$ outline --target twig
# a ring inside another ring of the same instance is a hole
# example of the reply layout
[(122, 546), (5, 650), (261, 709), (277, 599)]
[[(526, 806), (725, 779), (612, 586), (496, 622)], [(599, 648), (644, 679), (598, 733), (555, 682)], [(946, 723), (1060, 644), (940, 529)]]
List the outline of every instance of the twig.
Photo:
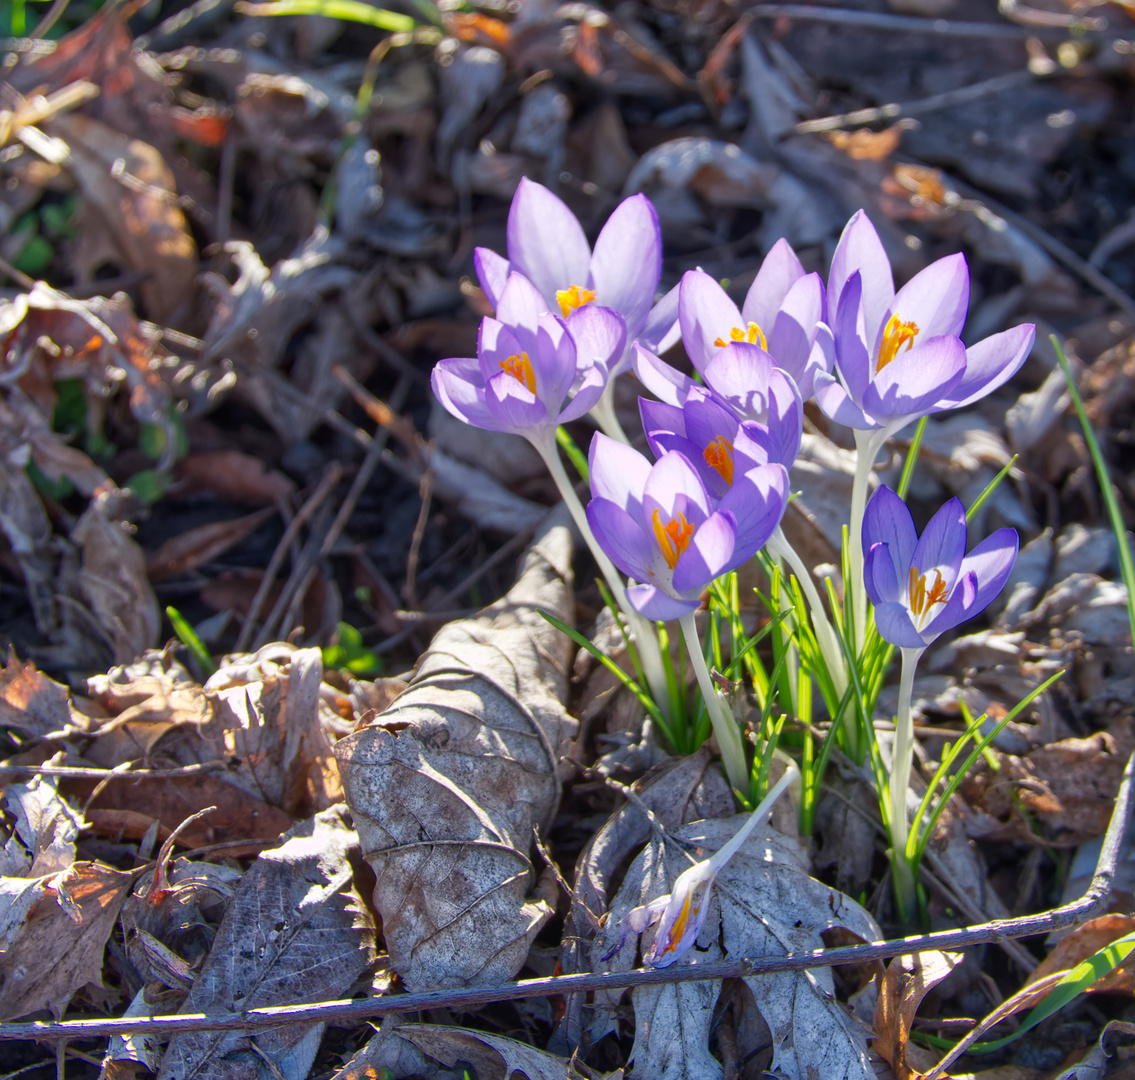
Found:
[(1083, 898), (1038, 915), (992, 921), (983, 925), (863, 945), (795, 952), (777, 956), (690, 964), (644, 970), (556, 976), (491, 986), (424, 992), (367, 999), (258, 1009), (228, 1014), (185, 1014), (151, 1017), (0, 1024), (0, 1041), (23, 1039), (66, 1039), (191, 1031), (250, 1030), (292, 1023), (354, 1023), (392, 1014), (444, 1008), (468, 1009), (501, 1001), (695, 981), (719, 980), (850, 964), (934, 950), (954, 950), (974, 945), (1045, 933), (1085, 921), (1104, 909), (1115, 879), (1117, 863), (1131, 809), (1135, 753), (1126, 766), (1093, 880)]
[(20, 783), (38, 775), (77, 779), (105, 779), (176, 778), (223, 770), (228, 767), (224, 761), (210, 761), (188, 766), (165, 769), (111, 769), (88, 767), (13, 765), (0, 766), (0, 782)]
[(902, 117), (909, 117), (978, 99), (1034, 81), (1035, 76), (1026, 69), (1012, 72), (938, 94), (905, 103), (891, 103), (873, 108), (867, 108), (798, 123), (793, 130), (798, 134), (825, 132), (841, 128)]
[[(788, 18), (803, 21), (824, 22), (886, 31), (919, 33), (942, 37), (970, 37), (1007, 39), (1023, 41), (1035, 37), (1065, 40), (1068, 35), (1068, 27), (1016, 26), (990, 22), (972, 22), (852, 10), (840, 7), (816, 7), (799, 4), (759, 4), (747, 10), (752, 16), (768, 19)], [(1107, 24), (1104, 19), (1086, 18), (1077, 22), (1077, 30), (1094, 38), (1105, 33)], [(1115, 34), (1106, 36), (1118, 38), (1122, 35)]]

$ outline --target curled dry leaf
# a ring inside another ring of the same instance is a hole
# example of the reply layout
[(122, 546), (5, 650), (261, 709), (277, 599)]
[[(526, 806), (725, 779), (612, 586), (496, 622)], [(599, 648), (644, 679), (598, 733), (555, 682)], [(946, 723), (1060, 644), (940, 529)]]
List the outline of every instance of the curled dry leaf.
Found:
[[(766, 827), (752, 836), (717, 876), (708, 914), (693, 955), (705, 960), (764, 956), (825, 947), (821, 932), (839, 926), (869, 942), (883, 939), (871, 915), (848, 897), (809, 877), (807, 856), (799, 842)], [(876, 1075), (867, 1053), (865, 1037), (834, 997), (831, 969), (756, 976), (744, 979), (773, 1038), (773, 1070), (784, 1076), (871, 1080)], [(721, 1067), (709, 1052), (709, 1039), (721, 982), (702, 981), (671, 986), (643, 987), (632, 990), (636, 1029), (632, 1077), (720, 1077)], [(653, 840), (630, 868), (592, 953), (601, 957), (617, 944), (623, 917), (632, 909), (670, 892), (675, 879), (696, 859), (705, 859), (729, 840), (743, 822), (735, 818), (704, 821), (675, 830), (672, 845)], [(635, 938), (629, 935), (616, 954), (614, 968), (625, 971), (635, 964)], [(649, 935), (643, 934), (642, 948), (650, 948)]]
[[(362, 904), (353, 890), (349, 854), (356, 841), (339, 806), (295, 826), (278, 847), (262, 853), (242, 880), (181, 1011), (189, 1013), (238, 1012), (247, 1009), (317, 1002), (342, 997), (368, 965), (371, 930), (366, 924)], [(288, 1025), (254, 1032), (205, 1032), (177, 1035), (164, 1054), (157, 1080), (220, 1080), (238, 1076), (300, 1080), (307, 1075), (317, 1051), (324, 1025)]]
[(11, 651), (6, 666), (0, 672), (0, 725), (14, 728), (33, 738), (89, 732), (91, 725), (89, 719), (73, 708), (68, 690), (38, 670), (32, 660), (21, 663)]
[[(961, 961), (960, 955), (935, 951), (898, 957), (890, 962), (883, 978), (874, 1019), (876, 1037), (872, 1048), (894, 1069), (897, 1080), (909, 1080), (918, 1075), (907, 1061), (910, 1034), (915, 1016), (926, 994), (948, 976)], [(922, 1068), (930, 1063), (920, 1062)]]
[(435, 636), (406, 692), (369, 727), (336, 744), (346, 792), (365, 856), (377, 875), (374, 895), (392, 965), (412, 990), (512, 979), (525, 961), (533, 937), (552, 912), (546, 901), (527, 899), (535, 873), (530, 857), (534, 830), (547, 827), (558, 805), (565, 744), (575, 735), (576, 723), (563, 708), (571, 643), (541, 618), (539, 608), (571, 622), (571, 536), (557, 511), (525, 558), (519, 579), (507, 595), (472, 619), (452, 622)]

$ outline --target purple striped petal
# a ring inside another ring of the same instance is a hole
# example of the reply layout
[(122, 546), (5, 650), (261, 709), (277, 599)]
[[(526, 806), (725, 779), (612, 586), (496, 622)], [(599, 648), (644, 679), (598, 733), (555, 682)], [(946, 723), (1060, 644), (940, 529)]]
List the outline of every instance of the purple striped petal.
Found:
[(965, 349), (960, 339), (953, 337), (931, 339), (924, 344), (902, 352), (878, 373), (863, 395), (863, 410), (878, 421), (924, 415), (932, 410), (941, 397), (950, 392), (963, 377), (965, 369)]
[(506, 283), (510, 267), (507, 259), (488, 248), (478, 247), (474, 251), (474, 265), (482, 290), (491, 306), (495, 311)]
[(650, 585), (636, 585), (627, 589), (626, 595), (633, 608), (640, 614), (652, 621), (666, 621), (678, 619), (697, 610), (700, 605), (700, 599), (686, 600), (677, 599)]
[(828, 279), (827, 302), (829, 324), (833, 324), (844, 287), (855, 272), (860, 272), (863, 280), (862, 306), (864, 313), (864, 327), (867, 340), (874, 341), (894, 295), (893, 275), (890, 263), (877, 232), (864, 211), (860, 210), (852, 217), (843, 231), (834, 254)]
[(647, 196), (640, 194), (624, 200), (611, 215), (598, 236), (590, 262), (590, 284), (596, 294), (596, 303), (616, 310), (626, 322), (626, 335), (633, 340), (646, 324), (662, 269), (662, 245), (660, 225), (656, 211)]
[(507, 231), (507, 247), (511, 268), (529, 278), (544, 298), (548, 310), (559, 311), (555, 293), (573, 285), (585, 286), (588, 278), (591, 251), (580, 223), (565, 203), (545, 187), (522, 177), (510, 209)]
[(591, 489), (594, 497), (608, 499), (628, 512), (638, 522), (643, 518), (641, 497), (651, 470), (650, 463), (642, 454), (628, 446), (597, 432), (593, 437), (589, 452), (589, 472)]
[(1009, 330), (986, 338), (967, 349), (966, 369), (963, 378), (954, 389), (939, 402), (939, 409), (959, 408), (974, 403), (1001, 386), (1018, 371), (1032, 350), (1035, 339), (1035, 325), (1024, 324)]
[(681, 554), (673, 571), (672, 583), (675, 591), (681, 594), (698, 593), (705, 588), (730, 565), (736, 546), (736, 519), (731, 512), (718, 510), (705, 519), (696, 529), (686, 550)]
[[(923, 269), (898, 291), (889, 307), (879, 332), (880, 336), (891, 315), (896, 313), (903, 322), (913, 321), (919, 329), (919, 336), (924, 339), (942, 336), (960, 336), (968, 309), (970, 290), (970, 276), (964, 255), (957, 253), (938, 260)], [(877, 353), (879, 342), (877, 338), (874, 346)]]
[(653, 575), (653, 562), (656, 549), (652, 539), (647, 537), (637, 520), (621, 507), (606, 499), (596, 498), (589, 501), (586, 511), (588, 522), (598, 543), (622, 573), (637, 581), (647, 581)]
[(704, 375), (708, 364), (720, 351), (714, 343), (718, 338), (728, 343), (732, 328), (746, 329), (745, 324), (737, 307), (717, 281), (704, 271), (695, 270), (684, 273), (679, 286), (679, 317), (683, 341), (693, 366)]

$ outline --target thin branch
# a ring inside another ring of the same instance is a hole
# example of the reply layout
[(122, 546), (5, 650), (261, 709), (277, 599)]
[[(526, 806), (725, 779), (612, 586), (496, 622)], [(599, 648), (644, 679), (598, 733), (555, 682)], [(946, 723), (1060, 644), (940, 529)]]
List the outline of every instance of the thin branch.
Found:
[(52, 1040), (192, 1031), (249, 1030), (291, 1023), (335, 1023), (343, 1026), (393, 1014), (444, 1008), (470, 1009), (501, 1001), (697, 981), (720, 980), (865, 962), (934, 950), (955, 950), (975, 945), (1052, 932), (1090, 919), (1105, 908), (1114, 882), (1117, 864), (1131, 810), (1135, 752), (1127, 763), (1092, 882), (1083, 898), (1041, 914), (995, 921), (964, 929), (943, 931), (878, 943), (735, 960), (677, 965), (669, 968), (556, 976), (485, 987), (432, 991), (367, 999), (256, 1009), (237, 1014), (185, 1014), (151, 1017), (0, 1024), (0, 1040), (33, 1039)]

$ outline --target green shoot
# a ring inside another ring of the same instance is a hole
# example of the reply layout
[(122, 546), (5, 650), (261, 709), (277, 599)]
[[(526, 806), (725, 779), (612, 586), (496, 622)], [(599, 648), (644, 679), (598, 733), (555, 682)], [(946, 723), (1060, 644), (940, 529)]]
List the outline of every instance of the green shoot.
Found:
[(193, 628), (176, 607), (167, 606), (166, 614), (170, 621), (175, 634), (186, 647), (209, 677), (219, 669), (202, 641)]

